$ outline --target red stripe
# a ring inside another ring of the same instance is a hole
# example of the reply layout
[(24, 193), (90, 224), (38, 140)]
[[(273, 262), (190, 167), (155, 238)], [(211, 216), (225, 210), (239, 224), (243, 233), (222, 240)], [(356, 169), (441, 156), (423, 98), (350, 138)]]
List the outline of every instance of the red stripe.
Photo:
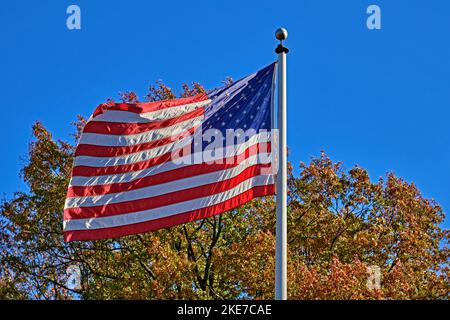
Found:
[(83, 129), (83, 133), (107, 134), (110, 135), (126, 135), (137, 134), (157, 129), (166, 128), (185, 121), (205, 115), (204, 114), (204, 108), (199, 108), (184, 114), (180, 116), (168, 119), (143, 123), (122, 123), (114, 122), (92, 121), (88, 122)]
[(174, 107), (190, 104), (203, 101), (208, 99), (207, 94), (199, 94), (192, 97), (152, 102), (138, 103), (134, 104), (126, 103), (120, 103), (112, 105), (103, 105), (101, 113), (96, 110), (97, 115), (108, 110), (126, 111), (130, 112), (139, 113), (143, 113), (155, 111), (164, 109)]
[(151, 149), (176, 141), (193, 134), (197, 127), (193, 127), (188, 130), (177, 135), (171, 136), (145, 143), (135, 145), (123, 146), (113, 147), (115, 146), (103, 146), (84, 144), (79, 144), (76, 149), (75, 156), (83, 156), (106, 157), (112, 157), (130, 154)]
[(103, 217), (142, 211), (165, 206), (172, 204), (191, 200), (208, 196), (230, 190), (246, 180), (261, 174), (261, 169), (268, 165), (255, 165), (246, 169), (233, 178), (200, 186), (195, 187), (151, 197), (99, 206), (83, 207), (69, 208), (64, 210), (64, 219), (82, 219), (96, 217)]
[(158, 184), (164, 183), (185, 178), (231, 168), (235, 167), (241, 162), (249, 157), (258, 154), (262, 149), (269, 153), (271, 150), (271, 143), (260, 143), (252, 146), (247, 149), (240, 155), (224, 159), (222, 164), (211, 164), (207, 165), (203, 164), (195, 164), (145, 177), (134, 180), (129, 182), (109, 184), (89, 186), (71, 186), (68, 190), (67, 197), (77, 197), (101, 195), (105, 194), (123, 192)]
[(66, 242), (86, 240), (98, 240), (118, 237), (148, 232), (170, 227), (189, 222), (210, 217), (230, 210), (242, 205), (256, 197), (271, 195), (275, 194), (275, 189), (274, 185), (268, 185), (255, 187), (237, 196), (218, 204), (205, 208), (195, 210), (155, 220), (117, 227), (91, 230), (69, 231), (64, 232), (64, 238)]

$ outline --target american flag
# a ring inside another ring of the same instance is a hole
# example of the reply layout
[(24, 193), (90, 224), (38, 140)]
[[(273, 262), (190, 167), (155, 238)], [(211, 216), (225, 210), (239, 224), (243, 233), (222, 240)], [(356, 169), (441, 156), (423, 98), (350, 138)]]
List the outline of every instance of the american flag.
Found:
[(103, 105), (96, 109), (84, 128), (77, 147), (64, 210), (64, 237), (66, 241), (106, 239), (147, 232), (209, 217), (235, 208), (256, 197), (275, 194), (271, 152), (272, 139), (272, 102), (274, 86), (275, 63), (263, 69), (238, 81), (207, 93), (180, 99), (132, 104), (126, 103)]

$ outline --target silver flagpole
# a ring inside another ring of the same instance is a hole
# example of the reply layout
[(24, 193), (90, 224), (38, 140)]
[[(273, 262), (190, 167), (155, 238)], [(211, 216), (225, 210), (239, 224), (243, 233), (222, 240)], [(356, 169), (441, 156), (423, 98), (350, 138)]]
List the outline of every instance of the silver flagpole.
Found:
[(286, 55), (289, 50), (283, 46), (283, 42), (287, 37), (287, 30), (283, 28), (279, 28), (275, 34), (280, 43), (275, 51), (278, 55), (278, 140), (278, 168), (276, 192), (276, 243), (275, 298), (277, 300), (287, 300), (287, 168), (286, 119)]

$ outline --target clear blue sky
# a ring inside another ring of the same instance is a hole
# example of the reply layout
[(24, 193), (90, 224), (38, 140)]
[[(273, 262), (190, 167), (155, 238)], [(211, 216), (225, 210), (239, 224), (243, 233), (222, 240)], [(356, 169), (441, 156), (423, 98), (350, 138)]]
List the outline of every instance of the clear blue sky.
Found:
[[(289, 30), (288, 83), (288, 143), (291, 150), (290, 161), (307, 161), (324, 150), (335, 160), (342, 160), (347, 168), (357, 164), (367, 169), (374, 180), (390, 170), (416, 184), (427, 197), (434, 198), (450, 213), (450, 41), (450, 0), (333, 0), (261, 1), (159, 1), (41, 0), (37, 1), (3, 1), (0, 5), (0, 83), (1, 151), (0, 165), (1, 171), (0, 190), (9, 198), (14, 190), (26, 190), (18, 175), (31, 138), (31, 125), (38, 119), (54, 133), (56, 138), (70, 139), (71, 125), (77, 114), (88, 116), (97, 105), (108, 97), (116, 97), (117, 91), (132, 90), (144, 95), (148, 85), (160, 78), (176, 89), (183, 82), (199, 81), (208, 88), (218, 87), (227, 75), (238, 79), (276, 60), (274, 30), (282, 24)], [(71, 4), (80, 5), (82, 17), (82, 30), (70, 32), (66, 27), (66, 8)], [(371, 4), (380, 5), (382, 12), (382, 30), (371, 31), (366, 28), (366, 8)]]

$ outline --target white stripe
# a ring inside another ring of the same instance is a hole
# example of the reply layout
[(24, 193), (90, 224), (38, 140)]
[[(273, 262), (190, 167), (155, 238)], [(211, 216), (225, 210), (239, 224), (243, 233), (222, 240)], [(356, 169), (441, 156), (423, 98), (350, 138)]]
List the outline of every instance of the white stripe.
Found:
[(257, 186), (272, 185), (274, 180), (273, 176), (267, 176), (262, 175), (245, 180), (237, 186), (229, 190), (209, 196), (165, 206), (160, 208), (156, 208), (143, 211), (117, 215), (113, 216), (92, 218), (64, 220), (64, 231), (88, 230), (106, 228), (116, 227), (159, 219), (178, 214), (212, 206), (230, 199)]
[(145, 123), (155, 121), (165, 120), (177, 117), (194, 110), (200, 107), (204, 107), (212, 101), (210, 100), (206, 100), (202, 101), (189, 104), (166, 108), (165, 109), (159, 110), (143, 113), (136, 113), (127, 111), (115, 110), (107, 110), (103, 113), (95, 117), (92, 121), (99, 122), (107, 122), (130, 123)]
[(236, 166), (227, 169), (208, 173), (168, 182), (132, 190), (93, 196), (76, 197), (66, 198), (65, 204), (65, 208), (87, 207), (105, 205), (148, 198), (182, 190), (201, 186), (230, 179), (235, 177), (242, 173), (245, 169), (260, 163), (259, 159), (260, 155), (256, 154), (246, 159)]
[[(74, 166), (80, 166), (101, 167), (135, 163), (137, 162), (149, 160), (155, 157), (157, 157), (173, 150), (178, 150), (191, 142), (192, 137), (190, 136), (183, 140), (147, 150), (122, 156), (114, 157), (77, 156), (74, 160)], [(216, 149), (214, 155), (205, 160), (215, 161), (240, 154), (250, 147), (258, 142), (264, 143), (270, 141), (271, 141), (271, 133), (260, 133), (250, 137), (248, 141), (239, 144)], [(191, 158), (198, 159), (198, 155), (206, 156), (206, 154), (197, 153), (178, 159), (178, 163), (182, 162), (186, 164), (186, 160)], [(74, 179), (71, 185), (79, 185), (86, 186), (86, 182), (76, 182), (79, 181), (92, 181), (92, 177), (85, 179), (80, 178)], [(101, 179), (111, 182), (110, 176), (103, 176)], [(124, 182), (124, 179), (118, 179), (118, 182)], [(95, 182), (95, 184), (106, 184), (104, 183), (99, 183)], [(179, 155), (174, 152), (175, 156)]]
[(201, 116), (178, 123), (168, 127), (156, 129), (137, 134), (125, 135), (115, 135), (105, 134), (89, 133), (87, 132), (82, 134), (79, 144), (86, 144), (104, 146), (126, 146), (140, 144), (172, 136), (183, 132), (193, 127), (200, 125), (204, 117), (202, 114)]

